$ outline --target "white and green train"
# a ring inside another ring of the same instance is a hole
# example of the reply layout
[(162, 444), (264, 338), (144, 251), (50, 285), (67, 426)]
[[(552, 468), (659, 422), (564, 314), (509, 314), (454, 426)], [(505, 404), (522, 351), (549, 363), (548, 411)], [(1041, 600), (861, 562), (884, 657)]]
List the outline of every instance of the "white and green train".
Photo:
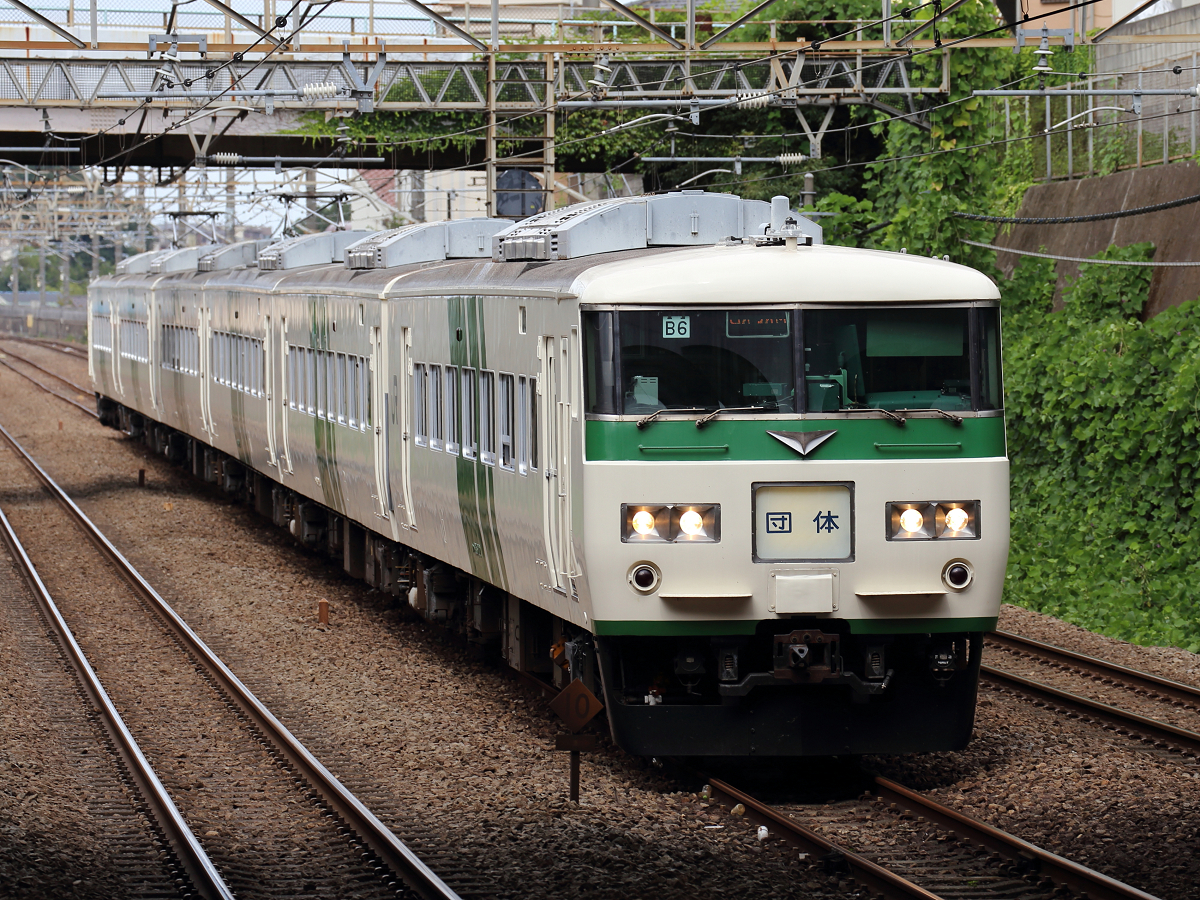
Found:
[(89, 365), (103, 418), (252, 503), (301, 540), (336, 556), (347, 571), (478, 642), (498, 646), (509, 665), (561, 684), (577, 677), (603, 697), (614, 739), (632, 754), (718, 756), (896, 753), (961, 748), (972, 734), (982, 635), (996, 624), (1008, 547), (1008, 475), (1002, 407), (998, 291), (982, 273), (935, 259), (820, 245), (820, 228), (775, 202), (686, 191), (574, 206), (516, 223), (483, 219), (416, 225), (377, 234), (338, 232), (284, 240), (143, 254), (91, 287)]

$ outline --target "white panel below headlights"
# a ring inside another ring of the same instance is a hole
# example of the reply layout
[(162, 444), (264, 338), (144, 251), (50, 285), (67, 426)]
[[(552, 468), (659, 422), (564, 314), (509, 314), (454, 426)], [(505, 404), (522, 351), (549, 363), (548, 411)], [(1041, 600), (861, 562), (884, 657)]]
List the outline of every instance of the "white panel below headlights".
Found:
[(777, 615), (831, 613), (835, 610), (834, 595), (834, 577), (833, 573), (815, 574), (792, 574), (772, 573), (771, 590), (771, 608)]

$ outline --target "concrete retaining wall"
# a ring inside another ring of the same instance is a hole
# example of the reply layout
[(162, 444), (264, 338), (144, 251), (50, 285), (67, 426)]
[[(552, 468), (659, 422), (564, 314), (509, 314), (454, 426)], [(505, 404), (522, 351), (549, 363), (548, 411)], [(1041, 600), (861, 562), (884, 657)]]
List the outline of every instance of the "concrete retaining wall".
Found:
[[(999, 246), (1088, 258), (1113, 244), (1124, 246), (1148, 240), (1156, 244), (1156, 261), (1200, 261), (1200, 202), (1170, 210), (1099, 222), (1058, 225), (1002, 225), (994, 242)], [(1024, 217), (1055, 217), (1093, 214), (1150, 205), (1200, 193), (1200, 166), (1190, 161), (1170, 165), (1131, 170), (1104, 177), (1036, 185), (1026, 192), (1018, 215)], [(1143, 316), (1149, 318), (1166, 308), (1200, 298), (1200, 266), (1183, 268), (1155, 268), (1149, 298)], [(1078, 273), (1077, 263), (1058, 262), (1058, 304), (1067, 279), (1074, 279)], [(1009, 275), (1021, 258), (1014, 254), (998, 253), (998, 266)]]

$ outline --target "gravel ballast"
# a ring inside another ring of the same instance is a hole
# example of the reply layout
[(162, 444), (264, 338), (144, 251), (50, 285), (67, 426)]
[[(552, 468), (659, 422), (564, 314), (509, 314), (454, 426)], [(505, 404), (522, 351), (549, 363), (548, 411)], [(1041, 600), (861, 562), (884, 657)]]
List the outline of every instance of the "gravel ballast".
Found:
[[(0, 369), (1, 420), (71, 493), (187, 621), (328, 765), (440, 868), (487, 873), (474, 890), (480, 896), (521, 897), (567, 893), (589, 897), (834, 896), (843, 889), (774, 840), (760, 844), (745, 821), (697, 804), (692, 785), (675, 782), (647, 761), (628, 758), (602, 740), (601, 752), (584, 755), (582, 803), (566, 802), (567, 756), (550, 750), (560, 727), (541, 699), (436, 629), (406, 616), (391, 600), (344, 576), (333, 563), (311, 554), (248, 509), (228, 503), (148, 451)], [(867, 760), (882, 772), (995, 825), (1169, 900), (1194, 896), (1200, 850), (1200, 766), (1194, 761), (1034, 706), (1021, 698), (985, 686), (982, 690), (975, 739), (964, 753)], [(1200, 667), (1191, 653), (1123, 645), (1028, 611), (1005, 607), (1000, 627), (1189, 683), (1200, 684)], [(317, 625), (318, 600), (330, 602), (331, 624)], [(146, 487), (137, 488), (137, 469), (147, 469)]]

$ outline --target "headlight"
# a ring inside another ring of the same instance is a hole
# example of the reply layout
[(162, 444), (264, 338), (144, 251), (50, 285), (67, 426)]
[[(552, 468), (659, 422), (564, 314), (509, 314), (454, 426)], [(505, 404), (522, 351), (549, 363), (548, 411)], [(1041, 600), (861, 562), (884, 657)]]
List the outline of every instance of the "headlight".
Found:
[(633, 514), (631, 521), (633, 529), (636, 533), (642, 536), (646, 536), (652, 534), (655, 529), (655, 516), (647, 510), (640, 510)]
[(642, 542), (720, 542), (720, 504), (622, 504), (622, 541), (627, 543)]
[(914, 502), (890, 502), (886, 504), (887, 540), (932, 540), (975, 539), (979, 537), (979, 501), (918, 501)]
[(913, 508), (902, 511), (899, 518), (901, 528), (908, 533), (915, 533), (921, 530), (924, 522), (924, 518), (920, 510)]

